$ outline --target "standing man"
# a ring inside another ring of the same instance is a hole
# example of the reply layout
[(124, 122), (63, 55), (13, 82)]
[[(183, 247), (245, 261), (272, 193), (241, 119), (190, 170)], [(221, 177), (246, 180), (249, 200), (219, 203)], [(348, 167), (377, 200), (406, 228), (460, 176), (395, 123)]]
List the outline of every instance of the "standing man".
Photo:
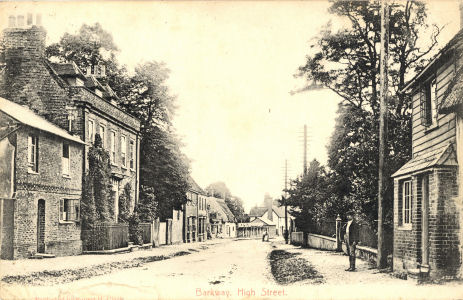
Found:
[(349, 268), (345, 270), (347, 271), (355, 271), (356, 247), (358, 243), (358, 225), (356, 221), (354, 219), (354, 215), (351, 211), (347, 214), (348, 222), (346, 227), (345, 240), (347, 248), (347, 253), (349, 256)]

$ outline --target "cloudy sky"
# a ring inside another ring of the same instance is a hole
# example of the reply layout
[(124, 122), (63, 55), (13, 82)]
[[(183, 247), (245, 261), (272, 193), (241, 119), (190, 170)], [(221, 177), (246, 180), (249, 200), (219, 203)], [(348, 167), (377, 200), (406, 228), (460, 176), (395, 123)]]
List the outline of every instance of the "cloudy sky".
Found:
[[(177, 95), (178, 110), (174, 123), (186, 145), (182, 150), (192, 159), (192, 175), (203, 188), (215, 181), (224, 181), (233, 193), (243, 199), (247, 210), (253, 205), (262, 201), (266, 192), (278, 198), (284, 185), (284, 165), (287, 158), (289, 166), (289, 175), (293, 178), (302, 172), (303, 142), (303, 125), (307, 124), (309, 132), (308, 158), (326, 162), (326, 144), (333, 129), (338, 97), (326, 90), (308, 92), (290, 96), (290, 91), (303, 85), (303, 81), (292, 76), (305, 60), (311, 40), (332, 17), (327, 13), (328, 3), (324, 1), (192, 2), (175, 1), (130, 3), (120, 2), (66, 2), (0, 3), (0, 28), (5, 28), (8, 14), (42, 13), (43, 24), (48, 32), (47, 43), (56, 42), (65, 31), (73, 33), (84, 23), (91, 24), (98, 22), (111, 33), (120, 49), (119, 61), (131, 68), (143, 61), (164, 61), (171, 71), (169, 85), (173, 94)], [(446, 26), (442, 39), (442, 45), (458, 31), (458, 6), (456, 1), (435, 1), (430, 3), (430, 17), (432, 21)], [(333, 20), (336, 26), (341, 20)]]

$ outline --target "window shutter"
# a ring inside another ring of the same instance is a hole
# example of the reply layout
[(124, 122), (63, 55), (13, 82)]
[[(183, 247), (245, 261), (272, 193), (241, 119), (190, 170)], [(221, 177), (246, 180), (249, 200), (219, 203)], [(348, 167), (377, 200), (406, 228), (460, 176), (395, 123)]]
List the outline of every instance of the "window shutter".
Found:
[(64, 211), (64, 199), (60, 199), (59, 215), (59, 220), (65, 220), (63, 219)]

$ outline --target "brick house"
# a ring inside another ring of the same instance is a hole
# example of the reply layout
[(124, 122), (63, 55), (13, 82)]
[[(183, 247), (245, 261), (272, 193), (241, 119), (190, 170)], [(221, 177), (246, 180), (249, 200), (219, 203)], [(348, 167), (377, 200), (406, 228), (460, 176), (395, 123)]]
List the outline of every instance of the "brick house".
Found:
[(463, 212), (462, 207), (462, 188), (461, 181), (463, 154), (462, 120), (463, 70), (462, 50), (463, 46), (463, 29), (457, 34), (422, 71), (402, 90), (412, 98), (412, 159), (392, 175), (394, 179), (394, 234), (393, 267), (395, 272), (406, 273), (411, 277), (452, 278), (462, 275), (462, 232), (461, 228)]
[(4, 99), (0, 97), (0, 180), (1, 184), (0, 217), (0, 251), (2, 259), (10, 259), (25, 258), (38, 253), (45, 253), (59, 256), (80, 254), (82, 250), (80, 219), (80, 201), (82, 190), (82, 173), (84, 144), (79, 137), (73, 135), (42, 118), (27, 108)]
[(83, 72), (72, 62), (62, 64), (52, 63), (45, 58), (45, 42), (46, 32), (43, 27), (32, 24), (32, 15), (28, 20), (27, 26), (16, 26), (15, 17), (10, 16), (10, 27), (3, 31), (2, 52), (3, 67), (0, 73), (0, 95), (16, 103), (27, 106), (49, 121), (73, 135), (79, 136), (86, 144), (83, 155), (83, 175), (87, 173), (88, 168), (87, 153), (92, 144), (97, 133), (102, 137), (104, 146), (110, 154), (112, 176), (111, 180), (115, 216), (117, 220), (119, 194), (127, 183), (131, 186), (132, 199), (131, 210), (138, 199), (139, 177), (139, 141), (140, 121), (122, 110), (117, 104), (117, 97), (108, 85), (104, 86), (98, 81), (99, 76), (104, 76), (104, 66), (94, 66)]
[(207, 240), (206, 230), (207, 226), (207, 212), (206, 195), (202, 188), (192, 179), (194, 178), (189, 177), (189, 189), (187, 192), (187, 203), (183, 205), (184, 229), (184, 242), (186, 243), (199, 241), (203, 241)]

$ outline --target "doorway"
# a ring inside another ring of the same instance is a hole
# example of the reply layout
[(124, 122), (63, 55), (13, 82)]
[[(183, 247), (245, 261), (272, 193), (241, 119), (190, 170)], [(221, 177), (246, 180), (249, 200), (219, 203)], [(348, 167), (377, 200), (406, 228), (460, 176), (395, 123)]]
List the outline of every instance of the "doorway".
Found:
[(45, 253), (45, 200), (41, 199), (38, 202), (37, 224), (37, 252), (40, 253)]

